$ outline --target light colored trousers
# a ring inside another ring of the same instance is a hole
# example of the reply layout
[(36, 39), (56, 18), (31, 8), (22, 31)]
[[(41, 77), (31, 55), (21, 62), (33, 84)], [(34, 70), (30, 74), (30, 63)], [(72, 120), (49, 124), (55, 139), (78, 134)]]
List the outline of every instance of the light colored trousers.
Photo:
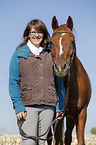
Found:
[[(55, 108), (54, 107), (46, 106), (42, 106), (36, 107), (37, 106), (33, 107), (26, 107), (27, 112), (26, 121), (25, 120), (22, 126), (22, 128), (27, 135), (36, 136), (36, 137), (41, 135), (45, 133), (50, 125), (51, 125), (54, 115)], [(35, 141), (34, 140), (25, 138), (21, 136), (22, 138), (22, 145), (45, 145), (45, 141), (41, 140)], [(45, 139), (47, 138), (48, 132), (41, 138)]]

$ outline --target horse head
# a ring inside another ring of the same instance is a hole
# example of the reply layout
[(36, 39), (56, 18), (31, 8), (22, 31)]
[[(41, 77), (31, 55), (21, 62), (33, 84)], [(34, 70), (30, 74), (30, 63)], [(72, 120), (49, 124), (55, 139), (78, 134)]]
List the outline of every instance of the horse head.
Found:
[(73, 27), (73, 21), (71, 17), (69, 16), (67, 20), (67, 24), (65, 24), (58, 26), (58, 22), (55, 16), (54, 16), (52, 20), (52, 24), (53, 34), (50, 40), (51, 44), (52, 58), (53, 58), (54, 68), (55, 74), (60, 77), (66, 76), (70, 69), (72, 63), (76, 54), (75, 42), (75, 38), (73, 32), (72, 33)]

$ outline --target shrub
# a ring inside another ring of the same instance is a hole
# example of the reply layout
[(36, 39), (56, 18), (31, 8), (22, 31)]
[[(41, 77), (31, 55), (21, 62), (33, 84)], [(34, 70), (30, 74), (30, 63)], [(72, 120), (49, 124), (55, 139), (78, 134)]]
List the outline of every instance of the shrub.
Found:
[(91, 129), (91, 133), (95, 135), (96, 135), (96, 128), (95, 127)]

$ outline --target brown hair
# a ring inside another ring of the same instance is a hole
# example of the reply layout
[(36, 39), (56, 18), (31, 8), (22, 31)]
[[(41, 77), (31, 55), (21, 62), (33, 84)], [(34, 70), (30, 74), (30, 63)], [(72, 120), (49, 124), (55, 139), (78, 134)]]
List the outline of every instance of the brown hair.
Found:
[(28, 38), (29, 34), (30, 30), (31, 31), (33, 25), (34, 29), (36, 29), (38, 31), (42, 32), (44, 36), (43, 39), (43, 40), (40, 46), (45, 47), (47, 47), (48, 43), (49, 43), (50, 35), (48, 32), (48, 31), (45, 25), (42, 21), (38, 19), (35, 19), (31, 21), (27, 24), (27, 27), (26, 27), (24, 32), (23, 35), (24, 40), (23, 41), (19, 46), (20, 47), (26, 44), (27, 44), (29, 37)]

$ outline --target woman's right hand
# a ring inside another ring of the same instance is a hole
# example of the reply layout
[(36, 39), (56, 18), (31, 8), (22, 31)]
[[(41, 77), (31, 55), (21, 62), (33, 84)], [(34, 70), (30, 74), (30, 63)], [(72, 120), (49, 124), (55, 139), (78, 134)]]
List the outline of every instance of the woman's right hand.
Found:
[(16, 115), (18, 119), (19, 120), (23, 119), (26, 120), (27, 112), (22, 111), (17, 114)]

